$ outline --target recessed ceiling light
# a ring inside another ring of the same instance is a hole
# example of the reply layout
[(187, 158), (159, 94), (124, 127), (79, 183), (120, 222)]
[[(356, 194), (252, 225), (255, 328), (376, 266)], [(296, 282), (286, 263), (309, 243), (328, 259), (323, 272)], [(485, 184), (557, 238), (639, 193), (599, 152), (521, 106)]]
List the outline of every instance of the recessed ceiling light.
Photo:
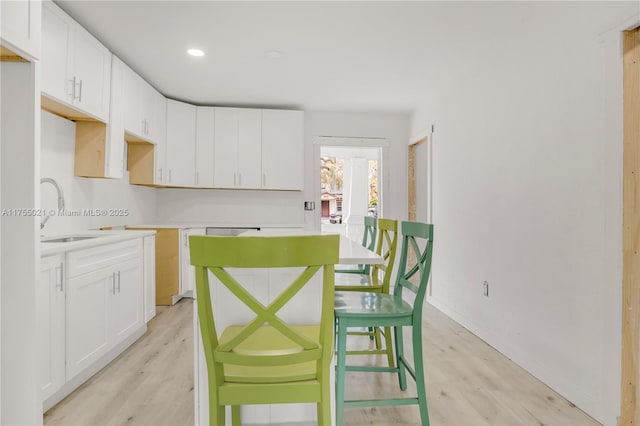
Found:
[(270, 59), (277, 59), (282, 57), (283, 55), (283, 53), (279, 51), (275, 50), (265, 51), (265, 56)]
[(187, 50), (187, 53), (192, 56), (199, 57), (204, 56), (204, 51), (195, 48), (191, 48)]

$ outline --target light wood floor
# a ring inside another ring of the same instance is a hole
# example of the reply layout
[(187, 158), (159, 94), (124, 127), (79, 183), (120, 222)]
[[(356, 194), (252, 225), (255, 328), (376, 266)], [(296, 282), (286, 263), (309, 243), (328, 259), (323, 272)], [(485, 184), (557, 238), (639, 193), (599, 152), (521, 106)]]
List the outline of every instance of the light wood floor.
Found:
[[(596, 421), (482, 341), (428, 304), (425, 308), (424, 349), (430, 418), (432, 426), (527, 425), (559, 425), (576, 426), (599, 425)], [(174, 425), (193, 425), (192, 303), (188, 298), (169, 308), (161, 306), (156, 317), (149, 324), (149, 331), (126, 352), (64, 400), (45, 414), (44, 425), (147, 425), (151, 426)], [(345, 425), (419, 425), (418, 409), (412, 406), (353, 409), (345, 411)], [(390, 374), (347, 373), (347, 398), (370, 397), (402, 393), (397, 390), (397, 378)], [(381, 362), (364, 356), (361, 362)], [(364, 339), (355, 345), (368, 345), (368, 339)]]

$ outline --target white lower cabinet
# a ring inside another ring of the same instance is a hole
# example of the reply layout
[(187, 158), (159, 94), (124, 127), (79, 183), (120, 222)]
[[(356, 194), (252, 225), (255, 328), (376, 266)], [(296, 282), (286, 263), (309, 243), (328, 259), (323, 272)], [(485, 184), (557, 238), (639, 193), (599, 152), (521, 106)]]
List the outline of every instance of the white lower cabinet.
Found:
[(42, 258), (36, 296), (37, 327), (38, 357), (40, 384), (43, 400), (49, 397), (61, 387), (65, 380), (65, 298), (64, 275), (64, 255), (60, 254)]
[[(114, 346), (123, 340), (144, 323), (143, 314), (143, 270), (142, 241), (138, 239), (114, 244), (108, 247), (101, 246), (70, 254), (69, 278), (67, 292), (67, 346), (67, 364), (66, 379), (70, 380), (105, 354)], [(74, 271), (84, 272), (80, 275), (71, 277)]]
[(37, 296), (38, 316), (38, 339), (40, 346), (40, 380), (43, 402), (45, 409), (56, 403), (103, 367), (145, 332), (145, 271), (154, 268), (154, 257), (145, 259), (143, 248), (150, 250), (154, 247), (154, 236), (143, 238), (139, 238), (72, 251), (42, 258)]
[(190, 263), (189, 240), (190, 235), (206, 235), (206, 228), (191, 228), (189, 229), (180, 229), (180, 236), (181, 241), (180, 250), (180, 256), (181, 260), (180, 273), (180, 294), (185, 297), (193, 297), (195, 286), (195, 269)]
[(86, 274), (68, 281), (67, 298), (67, 309), (66, 380), (70, 380), (87, 367), (96, 361), (109, 350), (109, 307), (111, 297), (110, 293), (115, 285), (114, 272), (109, 268)]
[(143, 268), (144, 291), (144, 312), (145, 322), (150, 321), (156, 314), (156, 294), (155, 289), (156, 285), (155, 266), (156, 249), (155, 248), (155, 236), (149, 236), (144, 238), (143, 243), (144, 269)]

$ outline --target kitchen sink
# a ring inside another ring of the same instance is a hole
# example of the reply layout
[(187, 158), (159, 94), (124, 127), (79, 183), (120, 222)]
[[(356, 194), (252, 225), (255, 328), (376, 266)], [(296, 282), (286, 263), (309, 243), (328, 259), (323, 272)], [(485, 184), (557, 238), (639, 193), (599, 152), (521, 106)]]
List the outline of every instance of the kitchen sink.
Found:
[(65, 237), (49, 239), (42, 240), (41, 242), (50, 243), (56, 243), (71, 242), (89, 239), (96, 238), (98, 238), (98, 236), (69, 236)]

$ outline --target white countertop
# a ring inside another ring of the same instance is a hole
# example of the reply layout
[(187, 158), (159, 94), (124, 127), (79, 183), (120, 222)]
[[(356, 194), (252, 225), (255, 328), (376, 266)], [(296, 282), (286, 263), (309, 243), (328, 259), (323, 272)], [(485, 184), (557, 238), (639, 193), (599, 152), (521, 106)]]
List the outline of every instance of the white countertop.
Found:
[[(61, 235), (52, 235), (41, 237), (40, 252), (41, 257), (71, 251), (89, 248), (91, 247), (153, 235), (155, 235), (155, 231), (151, 230), (111, 231), (87, 231), (72, 233)], [(62, 237), (68, 237), (71, 236), (97, 236), (93, 238), (69, 242), (41, 242), (49, 239), (54, 239)]]

